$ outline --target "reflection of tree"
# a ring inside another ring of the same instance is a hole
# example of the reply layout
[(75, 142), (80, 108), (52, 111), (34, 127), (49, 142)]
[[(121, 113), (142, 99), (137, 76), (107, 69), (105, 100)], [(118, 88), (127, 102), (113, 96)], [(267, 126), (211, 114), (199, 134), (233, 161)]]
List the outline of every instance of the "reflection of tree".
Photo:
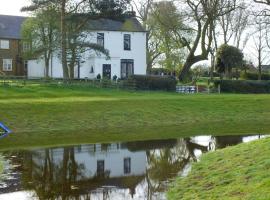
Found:
[(243, 139), (243, 136), (212, 136), (212, 144), (213, 142), (212, 150), (223, 148), (228, 147), (226, 146), (231, 146), (236, 145), (240, 143), (242, 143)]
[(162, 185), (164, 182), (175, 177), (178, 173), (184, 170), (185, 166), (192, 161), (196, 161), (197, 159), (194, 153), (195, 149), (201, 150), (203, 152), (207, 151), (207, 147), (192, 142), (190, 138), (184, 139), (179, 139), (176, 145), (172, 148), (165, 148), (157, 150), (151, 150), (147, 151), (147, 160), (148, 164), (146, 178), (148, 185), (148, 199), (152, 199), (152, 196), (154, 193), (164, 191), (164, 185)]
[(30, 173), (23, 173), (23, 181), (25, 188), (32, 190), (34, 189), (37, 195), (41, 199), (55, 199), (61, 197), (61, 199), (68, 199), (71, 194), (74, 197), (79, 197), (79, 195), (73, 187), (75, 187), (78, 177), (82, 178), (84, 167), (83, 165), (78, 165), (75, 160), (74, 148), (64, 148), (62, 152), (62, 162), (59, 163), (55, 162), (54, 154), (53, 150), (47, 149), (40, 153), (36, 155), (31, 155), (31, 153), (26, 153), (23, 155), (24, 159), (24, 169)]

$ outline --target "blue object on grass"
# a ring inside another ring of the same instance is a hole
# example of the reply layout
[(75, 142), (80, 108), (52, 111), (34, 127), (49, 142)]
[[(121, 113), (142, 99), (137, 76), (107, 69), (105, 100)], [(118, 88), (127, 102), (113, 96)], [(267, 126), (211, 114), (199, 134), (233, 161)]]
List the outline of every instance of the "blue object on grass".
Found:
[(5, 137), (12, 132), (11, 130), (2, 123), (0, 121), (0, 129), (4, 130), (3, 134), (0, 135), (0, 139), (4, 138)]

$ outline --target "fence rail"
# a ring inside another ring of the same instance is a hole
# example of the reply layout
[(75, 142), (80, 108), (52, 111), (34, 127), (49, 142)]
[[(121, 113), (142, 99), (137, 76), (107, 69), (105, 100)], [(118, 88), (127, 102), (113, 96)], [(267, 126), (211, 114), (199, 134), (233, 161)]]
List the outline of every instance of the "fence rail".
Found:
[[(22, 87), (28, 85), (36, 85), (34, 84), (40, 85), (63, 86), (80, 86), (84, 87), (105, 88), (120, 89), (133, 90), (137, 90), (138, 88), (135, 81), (133, 80), (117, 80), (99, 79), (101, 80), (93, 79), (72, 79), (70, 80), (66, 83), (64, 83), (64, 80), (60, 78), (48, 79), (36, 77), (18, 76), (11, 76), (1, 75), (0, 73), (0, 86), (17, 86)], [(181, 85), (177, 85), (175, 91), (178, 93), (192, 94), (197, 93), (220, 93), (220, 88), (210, 88), (206, 86), (193, 86)], [(148, 88), (142, 88), (140, 85), (140, 89), (145, 90), (151, 90)]]

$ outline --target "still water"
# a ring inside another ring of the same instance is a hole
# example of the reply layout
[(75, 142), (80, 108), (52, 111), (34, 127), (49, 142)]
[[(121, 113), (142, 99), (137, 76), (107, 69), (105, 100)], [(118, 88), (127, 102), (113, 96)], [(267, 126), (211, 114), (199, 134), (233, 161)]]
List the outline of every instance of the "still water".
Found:
[(3, 200), (59, 199), (68, 200), (130, 200), (161, 200), (166, 199), (165, 193), (168, 186), (173, 179), (177, 176), (186, 176), (190, 171), (192, 162), (198, 162), (201, 154), (231, 145), (235, 145), (240, 143), (262, 138), (263, 136), (200, 136), (185, 138), (120, 143), (100, 144), (94, 144), (33, 150), (29, 151), (21, 151), (3, 152), (2, 155), (5, 160), (5, 171), (0, 184), (0, 199)]

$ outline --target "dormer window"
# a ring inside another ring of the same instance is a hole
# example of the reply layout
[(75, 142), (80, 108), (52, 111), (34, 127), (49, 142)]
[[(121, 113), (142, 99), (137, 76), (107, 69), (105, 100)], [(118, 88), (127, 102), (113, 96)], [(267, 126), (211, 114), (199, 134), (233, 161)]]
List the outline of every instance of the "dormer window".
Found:
[(97, 33), (97, 44), (103, 47), (104, 47), (104, 33)]
[(124, 34), (124, 50), (131, 50), (131, 35), (129, 34)]
[(9, 40), (0, 40), (0, 49), (9, 49), (10, 47), (10, 45)]

